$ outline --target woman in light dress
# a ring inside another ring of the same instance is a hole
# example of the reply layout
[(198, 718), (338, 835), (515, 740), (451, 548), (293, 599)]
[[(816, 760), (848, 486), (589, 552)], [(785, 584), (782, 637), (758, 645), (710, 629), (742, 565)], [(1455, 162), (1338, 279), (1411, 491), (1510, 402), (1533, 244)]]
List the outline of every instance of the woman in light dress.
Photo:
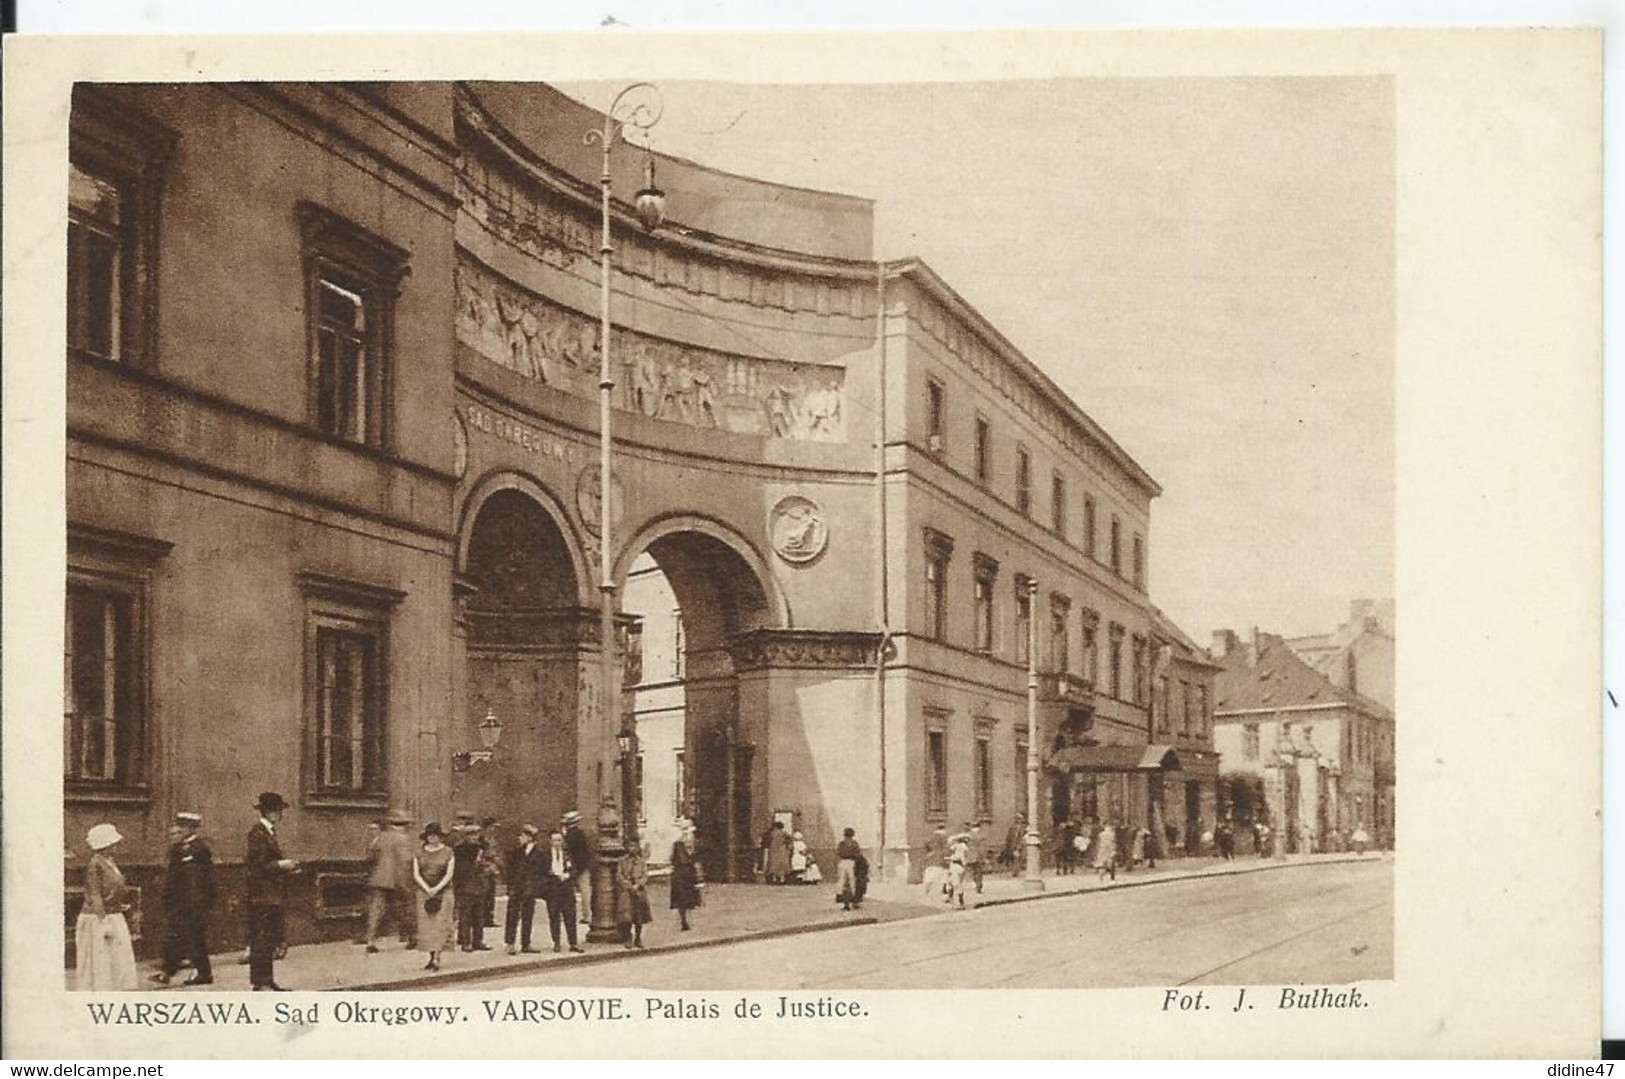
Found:
[(439, 822), (429, 822), (420, 836), (422, 846), (412, 862), (412, 874), (416, 886), (417, 938), (419, 950), (427, 952), (429, 957), (424, 970), (440, 970), (440, 953), (453, 942), (454, 931), (451, 897), (446, 894), (451, 883), (455, 865), (455, 858), (450, 848), (445, 845), (443, 832)]
[(86, 841), (92, 852), (85, 871), (84, 902), (75, 927), (77, 966), (76, 988), (82, 990), (127, 991), (139, 988), (131, 936), (125, 916), (129, 903), (124, 878), (108, 851), (123, 838), (112, 823), (100, 823), (89, 830)]
[(950, 840), (947, 866), (949, 890), (948, 901), (950, 905), (956, 904), (961, 908), (965, 907), (965, 890), (964, 886), (968, 853), (969, 838), (966, 833), (955, 834)]
[(803, 833), (796, 831), (792, 835), (791, 846), (790, 871), (791, 880), (797, 883), (807, 883), (807, 872), (809, 861), (808, 847), (804, 839)]
[(1103, 822), (1095, 840), (1092, 866), (1097, 872), (1097, 879), (1109, 876), (1115, 882), (1117, 854), (1116, 828), (1109, 822)]

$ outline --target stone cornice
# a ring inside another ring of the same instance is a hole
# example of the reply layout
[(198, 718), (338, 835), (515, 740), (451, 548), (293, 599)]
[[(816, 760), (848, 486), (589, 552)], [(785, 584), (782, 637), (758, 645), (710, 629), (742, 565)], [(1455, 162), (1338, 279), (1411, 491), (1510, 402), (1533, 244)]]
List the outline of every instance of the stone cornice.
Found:
[(503, 646), (526, 649), (568, 649), (585, 646), (597, 646), (601, 643), (600, 614), (596, 609), (572, 607), (567, 608), (482, 610), (470, 603), (467, 613), (471, 644), (475, 647)]
[(873, 670), (881, 634), (870, 632), (785, 629), (761, 629), (736, 636), (728, 643), (737, 671), (774, 669)]
[(884, 264), (887, 278), (913, 282), (927, 300), (917, 318), (922, 328), (1073, 454), (1110, 479), (1112, 470), (1104, 467), (1101, 457), (1126, 476), (1140, 493), (1151, 498), (1161, 494), (1161, 488), (1142, 467), (1037, 366), (1000, 332), (993, 324), (920, 259), (910, 258)]
[[(706, 262), (732, 263), (758, 271), (818, 278), (864, 286), (860, 291), (872, 297), (877, 270), (875, 262), (834, 258), (751, 244), (687, 228), (664, 231), (652, 246)], [(596, 187), (585, 184), (546, 161), (526, 146), (480, 104), (472, 94), (460, 92), (458, 102), (459, 139), (467, 153), (493, 153), (511, 168), (516, 169), (534, 183), (539, 193), (544, 193), (587, 221), (597, 221), (601, 201)], [(612, 202), (613, 227), (623, 243), (642, 236), (644, 230), (624, 203)]]

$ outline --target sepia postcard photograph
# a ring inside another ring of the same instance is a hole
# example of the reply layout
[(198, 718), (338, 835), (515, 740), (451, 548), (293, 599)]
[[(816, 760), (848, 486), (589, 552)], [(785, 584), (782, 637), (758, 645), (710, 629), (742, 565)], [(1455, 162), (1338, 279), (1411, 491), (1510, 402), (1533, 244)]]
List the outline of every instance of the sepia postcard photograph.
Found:
[[(1442, 404), (1523, 394), (1529, 370), (1448, 339), (1505, 281), (1468, 298), (1425, 260), (1467, 255), (1408, 218), (1402, 174), (1465, 161), (1405, 141), (1400, 67), (1529, 65), (1533, 120), (1559, 148), (1512, 140), (1501, 167), (1536, 153), (1568, 187), (1543, 212), (1549, 249), (1471, 274), (1561, 266), (1573, 333), (1551, 345), (1546, 420), (1568, 433), (1539, 451), (1571, 462), (1544, 497), (1594, 556), (1598, 291), (1597, 37), (1511, 33), (1479, 50), (1464, 31), (1445, 50), (1408, 52), (1401, 35), (1296, 37), (1305, 60), (1269, 69), (1270, 40), (1125, 42), (1115, 70), (1029, 35), (985, 40), (992, 53), (1031, 61), (1013, 78), (951, 54), (854, 79), (836, 39), (813, 36), (785, 76), (749, 56), (792, 39), (716, 41), (713, 63), (669, 62), (648, 38), (582, 62), (583, 37), (547, 39), (557, 63), (422, 60), (433, 44), (292, 78), (241, 42), (145, 43), (150, 70), (59, 40), (8, 72), (8, 143), (24, 82), (53, 94), (29, 170), (41, 240), (20, 252), (9, 183), (7, 277), (55, 306), (7, 316), (8, 452), (25, 392), (35, 445), (7, 471), (7, 640), (6, 748), (7, 853), (22, 805), (40, 807), (25, 881), (8, 858), (6, 997), (110, 1054), (143, 1040), (185, 1056), (168, 1024), (195, 1024), (227, 1054), (363, 1055), (380, 1023), (409, 1028), (387, 1054), (518, 1053), (537, 1024), (591, 1030), (570, 1053), (752, 1052), (753, 1039), (860, 1031), (854, 1052), (920, 1056), (969, 1009), (1052, 1016), (1048, 1052), (1457, 1053), (1443, 1015), (1472, 1038), (1522, 995), (1478, 1013), (1437, 990), (1491, 975), (1445, 957), (1476, 946), (1465, 867), (1485, 857), (1485, 888), (1538, 848), (1517, 815), (1571, 850), (1503, 902), (1540, 907), (1565, 888), (1573, 905), (1528, 981), (1579, 993), (1529, 1044), (1583, 1045), (1597, 994), (1596, 769), (1549, 790), (1587, 744), (1597, 641), (1568, 641), (1570, 731), (1489, 769), (1484, 747), (1519, 725), (1451, 689), (1503, 661), (1440, 628), (1504, 616), (1455, 610), (1415, 568), (1488, 558), (1447, 511), (1495, 461), (1448, 440), (1486, 438), (1482, 412)], [(1598, 568), (1582, 559), (1545, 596), (1554, 624), (1581, 626)], [(1089, 1045), (1062, 1036), (1078, 1007), (1123, 1029)], [(50, 1036), (7, 1023), (8, 1055), (49, 1052)], [(1404, 314), (1443, 289), (1444, 332)], [(913, 39), (882, 35), (851, 43), (861, 57)], [(1441, 469), (1456, 494), (1414, 494)], [(60, 741), (41, 720), (61, 700)], [(29, 460), (47, 487), (18, 487)]]

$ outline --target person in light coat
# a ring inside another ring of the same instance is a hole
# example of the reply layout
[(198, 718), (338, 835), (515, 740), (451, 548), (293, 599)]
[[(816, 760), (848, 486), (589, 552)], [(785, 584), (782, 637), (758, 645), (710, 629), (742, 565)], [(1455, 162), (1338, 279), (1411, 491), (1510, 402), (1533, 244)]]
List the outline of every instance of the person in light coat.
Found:
[(76, 988), (80, 990), (128, 991), (138, 989), (138, 977), (131, 936), (125, 914), (129, 907), (129, 898), (124, 878), (109, 850), (123, 838), (112, 823), (100, 823), (89, 830), (86, 841), (92, 852), (85, 871), (84, 902), (75, 926), (75, 942), (77, 965)]

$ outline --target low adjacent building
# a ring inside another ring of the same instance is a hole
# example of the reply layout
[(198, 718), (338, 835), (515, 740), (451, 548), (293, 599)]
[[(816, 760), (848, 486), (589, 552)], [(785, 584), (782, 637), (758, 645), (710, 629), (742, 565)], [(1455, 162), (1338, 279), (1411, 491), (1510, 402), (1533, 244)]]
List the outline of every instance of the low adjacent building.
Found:
[(1214, 742), (1220, 754), (1222, 771), (1261, 776), (1276, 827), (1282, 830), (1289, 853), (1342, 848), (1356, 829), (1364, 829), (1378, 845), (1391, 845), (1393, 824), (1392, 796), (1394, 715), (1389, 706), (1337, 683), (1297, 653), (1284, 637), (1256, 632), (1245, 643), (1231, 630), (1215, 632), (1212, 653), (1220, 668), (1215, 681)]

